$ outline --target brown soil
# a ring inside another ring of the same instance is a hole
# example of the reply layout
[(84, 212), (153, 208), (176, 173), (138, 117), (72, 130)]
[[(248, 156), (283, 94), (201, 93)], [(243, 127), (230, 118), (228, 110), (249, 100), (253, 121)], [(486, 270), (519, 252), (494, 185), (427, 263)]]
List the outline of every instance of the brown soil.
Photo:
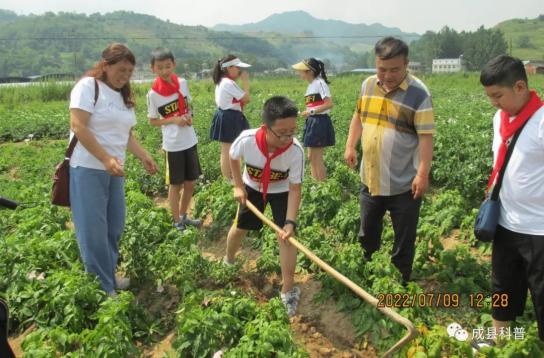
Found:
[[(460, 244), (465, 244), (470, 245), (467, 241), (460, 238), (460, 229), (453, 229), (449, 236), (441, 238), (440, 240), (445, 250), (451, 250)], [(491, 257), (485, 254), (476, 247), (471, 246), (469, 250), (470, 250), (471, 254), (480, 259), (486, 261), (490, 261)]]
[[(362, 340), (357, 338), (355, 330), (348, 315), (342, 312), (338, 312), (334, 300), (330, 299), (322, 303), (316, 303), (314, 299), (321, 288), (321, 284), (308, 274), (295, 274), (295, 280), (301, 291), (301, 297), (297, 310), (298, 314), (290, 319), (290, 326), (293, 332), (295, 341), (307, 351), (311, 357), (331, 357), (335, 358), (360, 357), (377, 357), (375, 351), (370, 347), (361, 347)], [(244, 260), (243, 272), (236, 285), (246, 292), (253, 294), (260, 301), (264, 301), (276, 296), (281, 286), (281, 278), (274, 274), (264, 277), (260, 276), (255, 270), (257, 260), (260, 255), (259, 251), (251, 249), (246, 241), (238, 258)], [(204, 256), (218, 261), (224, 256), (226, 247), (226, 239), (221, 240), (204, 242), (200, 244)]]
[[(290, 319), (290, 325), (295, 340), (312, 357), (330, 357), (337, 358), (360, 357), (377, 357), (373, 348), (362, 343), (362, 339), (356, 337), (356, 333), (348, 315), (342, 312), (337, 312), (334, 300), (330, 299), (322, 303), (314, 303), (314, 297), (320, 290), (321, 284), (308, 274), (296, 274), (295, 279), (301, 290), (301, 299), (298, 306), (298, 314)], [(162, 292), (157, 292), (157, 287), (150, 287), (142, 289), (136, 296), (138, 304), (145, 306), (148, 313), (153, 317), (163, 317), (167, 331), (158, 334), (157, 341), (154, 345), (142, 347), (142, 357), (149, 358), (161, 358), (169, 353), (173, 353), (172, 344), (175, 338), (174, 313), (179, 303), (180, 299), (175, 288), (164, 286)], [(281, 277), (275, 274), (263, 276), (256, 272), (256, 261), (260, 255), (259, 251), (251, 248), (246, 239), (238, 259), (243, 260), (243, 269), (239, 278), (235, 283), (238, 288), (254, 297), (260, 302), (266, 302), (271, 298), (277, 296), (281, 285)], [(206, 240), (199, 243), (203, 256), (211, 260), (221, 260), (225, 254), (226, 246), (226, 231), (220, 240)], [(10, 341), (17, 357), (22, 356), (21, 343), (28, 334), (34, 329), (33, 325), (21, 335)], [(159, 197), (154, 199), (155, 206), (169, 209), (168, 198)], [(204, 231), (211, 223), (211, 218), (207, 217), (204, 221)]]
[(14, 353), (16, 357), (21, 357), (23, 356), (22, 343), (27, 336), (37, 328), (34, 324), (28, 328), (20, 335), (16, 337), (12, 338), (8, 338), (8, 342)]

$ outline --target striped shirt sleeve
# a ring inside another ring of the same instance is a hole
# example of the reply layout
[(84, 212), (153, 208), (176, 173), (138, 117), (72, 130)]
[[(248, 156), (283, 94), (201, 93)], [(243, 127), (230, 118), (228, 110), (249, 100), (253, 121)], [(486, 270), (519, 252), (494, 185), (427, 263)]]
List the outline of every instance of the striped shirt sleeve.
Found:
[(434, 134), (435, 132), (434, 114), (432, 104), (432, 96), (427, 96), (416, 110), (414, 116), (414, 126), (417, 134)]

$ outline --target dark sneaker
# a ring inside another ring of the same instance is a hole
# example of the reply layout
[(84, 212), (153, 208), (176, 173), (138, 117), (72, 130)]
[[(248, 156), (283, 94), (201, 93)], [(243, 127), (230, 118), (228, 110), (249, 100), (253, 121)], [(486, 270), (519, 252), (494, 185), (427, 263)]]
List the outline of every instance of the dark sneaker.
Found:
[(185, 223), (184, 225), (182, 221), (178, 222), (180, 223), (174, 223), (173, 226), (179, 230), (181, 232), (183, 232), (186, 228)]
[(186, 215), (188, 214), (184, 214), (181, 218), (181, 223), (186, 226), (191, 226), (199, 228), (202, 224), (201, 220), (197, 219), (191, 219)]

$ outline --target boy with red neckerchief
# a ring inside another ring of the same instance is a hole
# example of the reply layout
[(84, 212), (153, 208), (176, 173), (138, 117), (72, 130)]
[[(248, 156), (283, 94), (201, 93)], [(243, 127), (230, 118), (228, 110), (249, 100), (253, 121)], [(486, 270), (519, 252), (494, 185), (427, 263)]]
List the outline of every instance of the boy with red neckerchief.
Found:
[[(186, 226), (201, 226), (201, 221), (197, 219), (190, 219), (187, 214), (197, 178), (201, 175), (201, 170), (197, 150), (197, 139), (195, 131), (192, 125), (193, 121), (190, 105), (191, 98), (186, 80), (179, 77), (173, 73), (176, 65), (174, 57), (170, 49), (158, 48), (152, 52), (151, 63), (151, 69), (157, 76), (147, 96), (148, 110), (148, 116), (151, 126), (161, 126), (163, 140), (162, 147), (166, 154), (166, 181), (169, 186), (169, 192), (168, 196), (175, 227), (181, 231), (185, 230)], [(183, 194), (179, 193), (183, 188)]]
[[(296, 228), (296, 221), (301, 199), (301, 187), (304, 169), (304, 150), (296, 138), (298, 110), (294, 102), (285, 97), (277, 96), (269, 99), (265, 102), (263, 110), (263, 124), (260, 128), (243, 131), (230, 148), (230, 161), (234, 184), (234, 197), (240, 203), (236, 219), (228, 234), (226, 255), (223, 261), (227, 264), (232, 264), (243, 239), (249, 230), (261, 230), (262, 223), (245, 205), (247, 199), (263, 213), (267, 204), (270, 203), (275, 223), (285, 231), (278, 238), (283, 285), (281, 292), (281, 298), (290, 316), (294, 315), (300, 295), (299, 287), (294, 287), (294, 276), (296, 264), (297, 249), (286, 240), (293, 235)], [(242, 175), (240, 162), (243, 158), (246, 167)]]
[[(497, 181), (497, 176), (505, 162), (506, 153), (511, 140), (517, 132), (521, 131), (505, 169), (502, 185), (499, 192), (500, 208), (499, 224), (493, 241), (492, 260), (492, 284), (494, 297), (499, 297), (504, 304), (492, 306), (493, 325), (498, 335), (508, 329), (510, 321), (523, 314), (529, 289), (533, 302), (540, 339), (544, 341), (544, 108), (543, 103), (536, 92), (529, 89), (527, 77), (523, 63), (518, 59), (503, 55), (490, 61), (481, 72), (480, 80), (491, 102), (498, 110), (493, 120), (494, 130), (493, 150), (494, 154), (494, 167), (488, 185), (488, 192)], [(477, 349), (487, 345), (495, 345), (495, 341), (474, 344)]]

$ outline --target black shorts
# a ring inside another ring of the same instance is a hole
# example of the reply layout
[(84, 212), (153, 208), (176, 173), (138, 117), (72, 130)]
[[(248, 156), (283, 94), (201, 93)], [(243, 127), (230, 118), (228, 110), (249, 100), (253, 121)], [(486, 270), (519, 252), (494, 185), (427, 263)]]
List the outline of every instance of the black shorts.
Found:
[[(268, 193), (266, 199), (266, 204), (270, 203), (274, 221), (281, 229), (285, 224), (287, 211), (288, 197), (288, 192), (281, 193)], [(235, 221), (238, 229), (251, 230), (260, 230), (263, 226), (262, 221), (248, 208), (239, 204), (237, 214)], [(263, 201), (262, 193), (251, 188), (246, 185), (247, 199), (263, 213), (266, 205)]]
[(233, 143), (243, 130), (249, 129), (249, 124), (243, 112), (231, 109), (227, 110), (218, 109), (214, 115), (210, 129), (210, 139), (226, 143)]
[(328, 114), (315, 114), (317, 115), (309, 116), (305, 121), (303, 139), (304, 147), (320, 147), (335, 146), (335, 133), (331, 118)]
[(174, 152), (166, 152), (166, 185), (180, 185), (187, 181), (195, 181), (202, 174), (197, 151), (197, 145), (182, 151)]
[(530, 290), (537, 321), (540, 339), (544, 341), (544, 236), (515, 233), (499, 225), (493, 242), (492, 259), (492, 278), (493, 294), (506, 294), (508, 301), (507, 307), (492, 307), (492, 314), (493, 318), (500, 321), (511, 321), (523, 314), (527, 297), (527, 291)]

